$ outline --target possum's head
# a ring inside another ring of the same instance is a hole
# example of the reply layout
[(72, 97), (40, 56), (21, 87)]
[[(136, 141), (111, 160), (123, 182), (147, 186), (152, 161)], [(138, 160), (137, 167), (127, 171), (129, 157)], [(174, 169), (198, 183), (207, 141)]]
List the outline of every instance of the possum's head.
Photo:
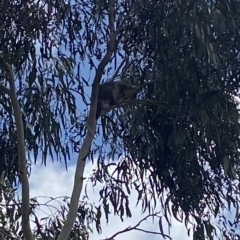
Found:
[(134, 85), (127, 85), (124, 91), (124, 96), (125, 94), (126, 99), (136, 99), (136, 98), (138, 91), (138, 87)]

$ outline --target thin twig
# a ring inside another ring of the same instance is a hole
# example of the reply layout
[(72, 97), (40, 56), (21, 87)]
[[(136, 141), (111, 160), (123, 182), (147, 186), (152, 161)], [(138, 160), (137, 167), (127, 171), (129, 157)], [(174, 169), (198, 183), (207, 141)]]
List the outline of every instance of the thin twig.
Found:
[(108, 81), (114, 81), (114, 80), (116, 77), (118, 73), (122, 67), (123, 65), (126, 61), (126, 56), (122, 61), (120, 65), (119, 65), (117, 69), (114, 73), (110, 80)]
[(165, 234), (160, 233), (158, 232), (145, 230), (143, 229), (137, 228), (133, 230), (139, 231), (150, 234), (154, 234), (161, 235), (165, 238), (166, 237), (170, 239), (171, 239), (171, 237)]

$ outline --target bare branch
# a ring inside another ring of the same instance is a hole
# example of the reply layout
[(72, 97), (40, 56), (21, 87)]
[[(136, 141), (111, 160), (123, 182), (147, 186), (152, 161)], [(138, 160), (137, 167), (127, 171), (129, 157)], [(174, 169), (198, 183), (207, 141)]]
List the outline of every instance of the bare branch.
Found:
[(171, 236), (170, 238), (169, 236), (159, 232), (156, 232), (145, 230), (138, 228), (142, 222), (146, 220), (150, 217), (159, 217), (158, 214), (160, 213), (153, 213), (155, 214), (150, 214), (145, 217), (138, 222), (135, 226), (131, 227), (130, 226), (120, 231), (119, 231), (110, 237), (102, 240), (114, 240), (115, 237), (119, 235), (133, 230), (142, 231), (146, 233), (157, 234), (163, 236), (164, 238), (166, 237), (170, 239), (171, 240)]
[(165, 238), (166, 237), (170, 239), (173, 239), (169, 236), (158, 232), (145, 230), (140, 228), (137, 228), (133, 230), (140, 231), (145, 233), (154, 234), (161, 235)]
[(26, 161), (25, 144), (24, 131), (22, 119), (21, 111), (17, 97), (14, 78), (13, 71), (11, 67), (8, 63), (5, 63), (7, 74), (8, 72), (8, 78), (10, 85), (10, 89), (9, 93), (11, 100), (14, 112), (14, 114), (17, 130), (17, 136), (18, 158), (18, 170), (19, 172), (22, 185), (22, 203), (21, 207), (22, 221), (23, 232), (26, 239), (33, 240), (34, 238), (31, 231), (29, 219), (30, 210), (29, 203), (29, 185), (26, 168)]
[(129, 105), (140, 105), (138, 104), (145, 105), (157, 105), (162, 107), (169, 111), (171, 111), (171, 107), (163, 101), (159, 101), (147, 100), (141, 100), (135, 99), (137, 100), (127, 100), (122, 102), (115, 106), (110, 108), (111, 111), (112, 108), (119, 107), (123, 107)]

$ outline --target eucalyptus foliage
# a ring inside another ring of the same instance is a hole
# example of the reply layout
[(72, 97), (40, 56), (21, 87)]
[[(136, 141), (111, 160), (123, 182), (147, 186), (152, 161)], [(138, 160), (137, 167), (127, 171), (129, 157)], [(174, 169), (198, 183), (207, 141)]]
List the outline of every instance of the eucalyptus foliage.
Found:
[[(148, 0), (124, 0), (114, 2), (114, 25), (117, 30), (112, 56), (104, 72), (103, 80), (109, 79), (123, 60), (123, 64), (116, 75), (124, 81), (138, 85), (149, 83), (139, 94), (137, 100), (115, 108), (102, 118), (97, 133), (103, 134), (100, 143), (96, 140), (90, 150), (90, 159), (98, 158), (98, 168), (91, 178), (94, 185), (101, 181), (105, 184), (100, 193), (101, 200), (95, 212), (84, 209), (92, 214), (91, 221), (95, 221), (97, 232), (101, 231), (101, 222), (102, 210), (108, 220), (111, 209), (123, 220), (124, 216), (132, 217), (129, 205), (129, 196), (134, 188), (138, 193), (137, 203), (141, 204), (144, 211), (154, 212), (159, 207), (169, 226), (171, 216), (185, 223), (189, 231), (193, 232), (194, 239), (212, 239), (216, 228), (227, 239), (239, 238), (238, 233), (233, 230), (239, 226), (238, 200), (239, 190), (239, 126), (238, 95), (240, 58), (239, 51), (240, 2), (236, 0), (206, 1), (200, 0), (178, 1)], [(24, 127), (26, 149), (29, 154), (29, 162), (33, 154), (35, 163), (40, 156), (45, 165), (48, 155), (54, 160), (64, 159), (66, 166), (72, 152), (78, 150), (86, 131), (86, 110), (90, 102), (86, 88), (92, 84), (92, 76), (106, 52), (111, 34), (108, 24), (109, 1), (82, 0), (78, 1), (8, 1), (0, 1), (0, 9), (5, 9), (0, 14), (0, 85), (0, 111), (1, 123), (0, 148), (1, 174), (7, 178), (11, 184), (16, 181), (17, 164), (15, 126), (11, 104), (8, 96), (2, 91), (3, 87), (8, 87), (4, 62), (13, 66), (18, 99), (21, 109)], [(63, 207), (58, 215), (40, 224), (36, 215), (34, 232), (35, 236), (54, 238), (58, 235), (66, 216), (67, 212)], [(72, 228), (71, 239), (78, 237), (87, 238), (88, 224), (87, 219), (83, 218)], [(234, 208), (236, 215), (232, 223), (226, 219), (224, 211)], [(17, 219), (7, 212), (3, 217), (7, 216), (12, 223)], [(121, 162), (106, 163), (108, 159), (119, 159), (122, 156)], [(159, 222), (160, 233), (165, 235), (162, 222)], [(12, 230), (13, 236), (22, 237), (18, 231)], [(83, 72), (89, 70), (89, 78), (84, 77)], [(78, 217), (85, 216), (80, 210)], [(194, 220), (191, 226), (190, 219)]]
[[(128, 196), (121, 193), (123, 186), (130, 195), (130, 188), (134, 187), (138, 193), (138, 200), (142, 205), (143, 211), (154, 211), (157, 207), (161, 208), (166, 221), (170, 224), (171, 215), (180, 221), (184, 221), (189, 230), (192, 229), (194, 239), (213, 239), (213, 234), (219, 234), (228, 239), (239, 238), (239, 232), (235, 230), (239, 227), (239, 131), (240, 133), (238, 102), (238, 90), (240, 78), (239, 28), (240, 22), (240, 1), (148, 1), (144, 4), (139, 3), (135, 9), (134, 21), (130, 22), (125, 37), (125, 44), (135, 38), (134, 45), (128, 50), (131, 59), (122, 74), (134, 78), (136, 84), (140, 85), (148, 81), (153, 83), (144, 89), (139, 95), (139, 100), (135, 102), (135, 106), (125, 109), (124, 113), (119, 111), (111, 115), (117, 123), (106, 118), (107, 126), (105, 138), (114, 146), (110, 155), (121, 154), (124, 148), (126, 156), (117, 166), (115, 176), (103, 174), (99, 178), (111, 179), (111, 184), (105, 187), (103, 197), (110, 195), (109, 200), (113, 204), (115, 211), (122, 215), (130, 216), (128, 208), (123, 206)], [(226, 218), (229, 209), (235, 213), (231, 220)], [(189, 224), (194, 218), (194, 225)], [(120, 209), (125, 208), (125, 212)]]
[[(45, 165), (48, 156), (55, 160), (64, 160), (66, 166), (74, 147), (77, 143), (74, 138), (75, 133), (81, 124), (77, 122), (80, 115), (76, 103), (76, 97), (81, 99), (80, 95), (83, 91), (83, 85), (84, 81), (80, 81), (80, 64), (84, 57), (83, 47), (78, 37), (82, 28), (82, 8), (76, 8), (68, 2), (64, 1), (10, 1), (1, 1), (0, 6), (1, 11), (0, 16), (0, 119), (1, 136), (0, 155), (1, 163), (0, 172), (3, 182), (7, 180), (9, 185), (18, 184), (18, 163), (16, 129), (16, 120), (14, 116), (10, 95), (6, 89), (10, 89), (8, 79), (9, 73), (6, 69), (6, 64), (14, 69), (13, 78), (17, 91), (17, 99), (20, 106), (24, 130), (25, 144), (28, 155), (28, 165), (40, 158)], [(6, 229), (1, 229), (2, 237), (11, 239), (23, 238), (23, 229), (18, 220), (22, 214), (21, 203), (14, 198), (7, 198), (8, 190), (2, 182), (1, 189), (1, 205), (6, 211), (1, 212), (1, 226)], [(59, 232), (59, 225), (50, 221), (48, 227), (43, 228), (34, 212), (30, 212), (31, 217), (36, 216), (36, 229), (35, 236), (41, 235), (45, 239), (50, 235), (55, 237)], [(75, 227), (74, 236), (80, 235), (87, 237), (84, 225), (85, 219), (83, 218), (82, 223)], [(30, 200), (30, 210), (34, 209)], [(62, 222), (65, 214), (61, 215)], [(79, 62), (76, 64), (76, 57)]]

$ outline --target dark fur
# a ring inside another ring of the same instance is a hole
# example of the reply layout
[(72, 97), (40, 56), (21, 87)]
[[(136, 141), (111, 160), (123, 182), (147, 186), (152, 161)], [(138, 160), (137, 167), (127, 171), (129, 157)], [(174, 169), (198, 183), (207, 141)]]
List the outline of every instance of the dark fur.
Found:
[(110, 82), (106, 82), (102, 84), (101, 83), (99, 87), (98, 100), (97, 111), (96, 115), (96, 119), (98, 119), (102, 113), (103, 110), (107, 111), (110, 107), (114, 106), (124, 101), (124, 100), (128, 100), (135, 99), (137, 94), (132, 92), (138, 87), (129, 84), (118, 81), (112, 81)]

